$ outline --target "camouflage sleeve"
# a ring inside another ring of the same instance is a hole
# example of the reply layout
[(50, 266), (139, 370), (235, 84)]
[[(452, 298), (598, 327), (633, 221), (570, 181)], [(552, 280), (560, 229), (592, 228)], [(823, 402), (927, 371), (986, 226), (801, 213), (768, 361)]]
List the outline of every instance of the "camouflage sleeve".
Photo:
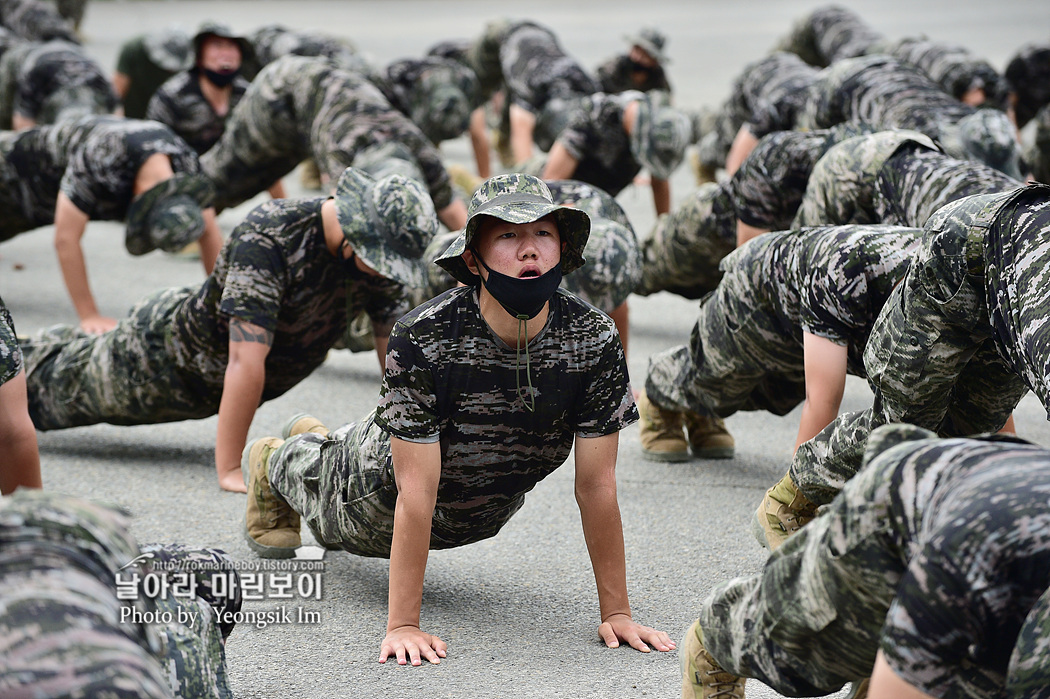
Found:
[(858, 323), (864, 319), (850, 309), (850, 301), (860, 298), (862, 303), (867, 300), (867, 287), (862, 273), (849, 280), (839, 278), (835, 275), (829, 275), (826, 269), (805, 276), (797, 286), (801, 295), (799, 313), (799, 322), (803, 331), (829, 340), (837, 345), (848, 346), (852, 338), (849, 329), (851, 324)]
[(163, 84), (152, 96), (147, 106), (145, 117), (147, 119), (159, 122), (168, 126), (174, 128), (177, 123), (177, 117), (173, 109), (173, 104), (171, 96), (166, 90)]
[(375, 422), (385, 431), (406, 441), (421, 443), (434, 443), (440, 438), (440, 427), (435, 379), (432, 368), (404, 325), (397, 323), (389, 338), (385, 372), (376, 413)]
[(595, 333), (595, 342), (599, 346), (600, 358), (589, 375), (580, 409), (575, 417), (575, 431), (578, 436), (586, 438), (603, 436), (617, 432), (638, 420), (639, 416), (631, 388), (623, 348), (614, 326), (610, 320), (606, 326)]
[(16, 335), (13, 321), (7, 308), (0, 298), (0, 385), (8, 381), (19, 373), (23, 367), (23, 357), (16, 339)]
[(566, 126), (558, 136), (556, 141), (562, 144), (570, 155), (578, 161), (583, 159), (584, 155), (589, 149), (588, 144), (594, 140), (594, 124), (592, 116), (593, 111), (588, 104), (584, 108), (576, 111)]
[(228, 271), (219, 307), (220, 313), (258, 326), (272, 332), (276, 329), (281, 302), (285, 292), (287, 261), (272, 239), (251, 230), (252, 216), (240, 225), (246, 228), (230, 242), (226, 250), (228, 265)]

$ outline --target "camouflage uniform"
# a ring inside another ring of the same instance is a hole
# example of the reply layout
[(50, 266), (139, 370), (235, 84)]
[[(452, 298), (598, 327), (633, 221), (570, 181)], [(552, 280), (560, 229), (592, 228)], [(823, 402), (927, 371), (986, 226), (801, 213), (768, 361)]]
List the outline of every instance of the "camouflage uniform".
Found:
[(792, 227), (876, 222), (921, 227), (936, 210), (947, 203), (971, 195), (1007, 191), (1021, 186), (1022, 182), (974, 160), (959, 160), (945, 154), (928, 138), (917, 132), (903, 131), (888, 131), (847, 140), (830, 149), (814, 168), (803, 200)]
[(201, 159), (202, 169), (214, 181), (217, 191), (217, 210), (242, 203), (289, 173), (305, 158), (313, 156), (322, 173), (328, 173), (333, 183), (351, 165), (381, 176), (374, 166), (392, 158), (403, 161), (425, 184), (438, 211), (452, 202), (452, 185), (436, 148), (412, 122), (389, 104), (380, 91), (363, 76), (335, 68), (323, 59), (287, 55), (266, 66), (252, 82), (240, 103), (230, 114), (223, 137)]
[(117, 60), (116, 71), (128, 81), (127, 91), (123, 98), (124, 114), (127, 118), (144, 119), (149, 101), (157, 89), (169, 78), (188, 67), (193, 61), (190, 35), (181, 29), (168, 28), (133, 37), (121, 45)]
[(31, 41), (48, 41), (57, 39), (76, 44), (80, 43), (70, 22), (62, 18), (51, 3), (40, 0), (0, 0), (0, 25), (9, 30), (16, 35)]
[(1050, 580), (1048, 487), (1050, 452), (1017, 439), (929, 439), (933, 434), (907, 425), (886, 426), (872, 434), (863, 470), (818, 517), (771, 554), (761, 574), (720, 583), (703, 602), (699, 620), (706, 649), (731, 674), (756, 678), (787, 696), (818, 696), (870, 675), (879, 649), (897, 676), (929, 696), (1005, 698), (1004, 685), (1040, 666), (1044, 671), (1034, 690), (1009, 696), (1047, 697), (1045, 636), (1026, 647), (1019, 635), (1032, 609), (1045, 620), (1045, 608), (1036, 607)]
[(964, 104), (944, 91), (920, 70), (890, 56), (875, 55), (842, 60), (823, 70), (811, 86), (810, 99), (796, 125), (801, 128), (826, 128), (842, 122), (865, 123), (878, 130), (909, 129), (923, 133), (939, 143), (949, 155), (962, 159), (975, 159), (1019, 178), (1019, 152), (1015, 130), (1004, 113), (991, 109), (980, 109)]
[(243, 77), (237, 76), (231, 84), (232, 91), (229, 97), (229, 112), (225, 115), (218, 115), (201, 91), (197, 69), (191, 69), (177, 74), (161, 85), (150, 100), (146, 112), (146, 118), (165, 124), (186, 141), (198, 155), (202, 155), (218, 141), (224, 130), (227, 118), (245, 94), (249, 84)]
[[(591, 219), (591, 230), (584, 252), (586, 265), (575, 273), (563, 277), (560, 286), (606, 313), (610, 313), (627, 300), (641, 277), (641, 261), (638, 244), (633, 228), (625, 212), (613, 197), (594, 186), (575, 180), (546, 181), (556, 204), (571, 205), (589, 215)], [(425, 298), (419, 298), (420, 303), (454, 286), (457, 281), (437, 264), (429, 264), (427, 268), (429, 279)], [(441, 256), (453, 241), (460, 235), (460, 231), (451, 231), (435, 236), (424, 254), (424, 259), (432, 261)]]
[(701, 164), (712, 171), (724, 166), (726, 156), (740, 128), (746, 125), (751, 133), (759, 139), (771, 132), (794, 129), (799, 113), (809, 99), (808, 90), (821, 72), (794, 54), (785, 52), (776, 52), (747, 65), (736, 79), (731, 89), (731, 96), (719, 109), (715, 117), (714, 129), (700, 138), (698, 153)]
[(633, 75), (635, 68), (629, 56), (622, 54), (613, 57), (598, 67), (596, 72), (600, 87), (600, 92), (608, 94), (615, 94), (631, 90), (637, 90), (645, 92), (656, 91), (671, 93), (672, 90), (663, 67), (657, 65), (652, 68), (645, 81), (641, 85), (634, 82)]
[(472, 70), (463, 64), (452, 59), (436, 57), (425, 57), (421, 59), (402, 59), (388, 65), (382, 79), (376, 83), (392, 105), (413, 121), (433, 143), (438, 144), (443, 141), (459, 137), (468, 130), (471, 112), (482, 104), (477, 79)]
[(149, 156), (158, 153), (168, 155), (175, 173), (198, 173), (199, 165), (196, 155), (185, 142), (160, 123), (107, 116), (94, 116), (13, 132), (0, 133), (0, 202), (6, 214), (0, 218), (0, 242), (20, 233), (53, 223), (56, 202), (59, 191), (92, 220), (124, 220), (134, 196), (134, 181), (140, 167)]
[(345, 330), (347, 315), (366, 311), (378, 328), (386, 330), (411, 306), (401, 285), (389, 279), (368, 275), (332, 257), (324, 241), (320, 208), (325, 199), (273, 200), (256, 207), (228, 239), (212, 273), (200, 289), (174, 288), (155, 293), (136, 304), (111, 332), (91, 337), (65, 325), (47, 329), (22, 344), (26, 360), (30, 415), (38, 429), (45, 430), (106, 422), (113, 424), (144, 424), (207, 417), (218, 411), (228, 359), (229, 322), (237, 318), (274, 334), (265, 365), (264, 401), (278, 397), (301, 381), (323, 362), (328, 351)]
[(309, 432), (286, 441), (269, 459), (270, 486), (306, 521), (317, 540), (325, 546), (367, 556), (389, 557), (397, 492), (390, 457), (390, 436), (417, 443), (441, 442), (441, 473), (429, 547), (437, 549), (463, 545), (494, 536), (523, 503), (526, 493), (567, 459), (575, 436), (596, 437), (617, 432), (637, 419), (623, 352), (612, 320), (560, 289), (551, 297), (548, 324), (529, 344), (535, 412), (528, 411), (517, 391), (518, 371), (516, 351), (494, 337), (481, 316), (475, 287), (459, 287), (430, 300), (399, 320), (390, 337), (386, 371), (377, 409), (363, 420), (338, 429), (327, 439)]
[[(145, 546), (140, 550), (128, 531), (128, 518), (116, 510), (68, 496), (22, 489), (0, 501), (0, 662), (0, 694), (20, 696), (77, 697), (111, 696), (232, 698), (226, 675), (224, 645), (241, 604), (240, 581), (228, 555), (216, 549), (198, 549), (177, 545)], [(156, 576), (167, 577), (186, 592), (151, 596), (141, 581)], [(134, 581), (131, 600), (122, 596), (122, 580)], [(171, 613), (172, 623), (142, 617)], [(193, 614), (193, 622), (179, 622), (180, 611), (184, 619)], [(213, 584), (223, 577), (223, 590)], [(170, 571), (186, 570), (172, 578)], [(188, 583), (190, 570), (195, 583)]]
[(6, 128), (11, 128), (13, 113), (33, 120), (39, 124), (51, 124), (63, 118), (88, 114), (110, 114), (118, 107), (118, 100), (108, 77), (97, 62), (89, 56), (80, 46), (63, 41), (53, 41), (45, 43), (26, 43), (7, 50), (0, 61), (0, 123)]
[(885, 304), (865, 350), (864, 365), (875, 396), (871, 409), (843, 414), (797, 450), (789, 470), (791, 480), (812, 503), (827, 504), (860, 467), (864, 445), (871, 430), (888, 422), (908, 422), (951, 437), (1000, 430), (1027, 389), (1031, 389), (1045, 406), (1050, 406), (1050, 390), (1043, 372), (1047, 346), (1045, 317), (1050, 301), (1050, 287), (1045, 282), (1050, 229), (1050, 189), (1045, 185), (1030, 185), (1012, 192), (973, 196), (949, 204), (937, 211), (925, 224), (922, 243), (906, 276)]
[(1043, 108), (1035, 117), (1029, 129), (1022, 133), (1023, 158), (1033, 179), (1040, 182), (1050, 182), (1050, 106)]
[(715, 289), (722, 275), (718, 265), (722, 258), (736, 247), (736, 220), (764, 230), (788, 229), (803, 196), (810, 173), (818, 159), (836, 143), (862, 132), (865, 128), (852, 125), (839, 125), (831, 129), (810, 132), (778, 131), (763, 137), (730, 180), (720, 184), (706, 183), (673, 212), (659, 218), (651, 234), (642, 244), (643, 268), (642, 279), (635, 293), (646, 295), (662, 290), (668, 290), (690, 298), (698, 298)]
[(277, 24), (263, 25), (249, 36), (249, 40), (252, 46), (252, 54), (244, 57), (241, 72), (251, 82), (263, 68), (283, 56), (293, 55), (307, 57), (323, 58), (336, 67), (355, 72), (371, 77), (380, 76), (379, 72), (365, 57), (358, 53), (356, 46), (351, 41), (314, 32), (295, 30)]
[(23, 358), (17, 342), (14, 324), (9, 311), (1, 298), (0, 301), (0, 386), (16, 376), (23, 368)]
[(856, 57), (870, 53), (872, 47), (884, 41), (884, 37), (852, 10), (838, 5), (826, 5), (816, 9), (795, 23), (790, 32), (777, 43), (775, 50), (789, 52), (797, 55), (809, 65), (824, 68), (842, 59)]
[(918, 242), (919, 230), (886, 226), (843, 226), (771, 233), (754, 239), (723, 259), (721, 267), (725, 274), (714, 293), (704, 298), (689, 344), (663, 351), (651, 357), (645, 391), (654, 405), (677, 412), (689, 411), (726, 417), (739, 410), (767, 410), (778, 415), (786, 414), (805, 398), (803, 333), (811, 333), (848, 348), (848, 372), (863, 377), (862, 353), (878, 312), (896, 283), (904, 276)]
[(985, 60), (977, 57), (964, 47), (948, 45), (922, 38), (905, 38), (891, 42), (883, 42), (873, 47), (869, 53), (882, 53), (891, 55), (903, 62), (917, 68), (939, 85), (943, 90), (957, 99), (961, 99), (970, 89), (979, 88), (984, 90), (986, 95), (985, 105), (1005, 109), (1007, 90), (1005, 80), (993, 66)]
[(530, 21), (497, 20), (489, 23), (469, 52), (469, 60), (479, 79), (482, 94), (486, 99), (499, 89), (506, 88), (510, 102), (538, 115), (552, 99), (566, 100), (598, 92), (601, 87), (573, 58), (567, 55), (550, 29)]

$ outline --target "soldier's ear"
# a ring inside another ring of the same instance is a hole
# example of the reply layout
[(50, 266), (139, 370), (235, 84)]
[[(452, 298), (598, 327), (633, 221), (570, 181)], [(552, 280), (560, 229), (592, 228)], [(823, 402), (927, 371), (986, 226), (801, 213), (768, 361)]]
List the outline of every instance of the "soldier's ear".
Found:
[(480, 272), (476, 261), (472, 251), (468, 249), (463, 252), (461, 256), (468, 270), (474, 274), (480, 276)]

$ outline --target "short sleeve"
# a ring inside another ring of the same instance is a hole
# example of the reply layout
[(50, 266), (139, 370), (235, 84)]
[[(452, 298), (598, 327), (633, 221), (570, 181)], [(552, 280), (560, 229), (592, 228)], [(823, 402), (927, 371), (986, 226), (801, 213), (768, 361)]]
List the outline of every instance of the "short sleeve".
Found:
[(598, 336), (601, 343), (600, 355), (592, 370), (588, 372), (583, 398), (575, 423), (576, 434), (581, 437), (598, 437), (617, 432), (638, 420), (638, 413), (631, 388), (624, 352), (618, 336), (610, 321), (608, 328)]
[(376, 413), (376, 423), (387, 432), (406, 441), (421, 443), (437, 442), (440, 436), (440, 419), (438, 414), (435, 378), (430, 363), (425, 357), (421, 347), (417, 345), (408, 328), (398, 322), (389, 336), (385, 373)]
[(258, 326), (273, 333), (276, 329), (281, 302), (285, 292), (285, 282), (287, 271), (285, 258), (273, 240), (257, 233), (246, 232), (234, 241), (228, 249), (228, 269), (219, 306), (220, 313)]

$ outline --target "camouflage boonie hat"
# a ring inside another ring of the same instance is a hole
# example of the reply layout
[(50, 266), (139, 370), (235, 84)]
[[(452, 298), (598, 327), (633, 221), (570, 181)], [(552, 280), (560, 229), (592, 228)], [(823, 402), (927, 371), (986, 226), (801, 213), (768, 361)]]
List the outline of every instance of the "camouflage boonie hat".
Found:
[(210, 206), (215, 194), (212, 182), (203, 174), (177, 173), (133, 199), (128, 210), (125, 238), (125, 247), (131, 255), (142, 255), (159, 248), (168, 252), (176, 252), (200, 237), (205, 225), (201, 210)]
[(694, 132), (692, 119), (682, 112), (668, 106), (658, 107), (649, 96), (635, 92), (632, 97), (638, 102), (638, 114), (630, 135), (630, 149), (633, 156), (657, 179), (667, 179), (682, 161), (687, 147), (692, 141)]
[(412, 100), (410, 119), (419, 126), (430, 139), (436, 143), (458, 137), (467, 131), (471, 113), (478, 104), (479, 84), (473, 70), (452, 60), (432, 58), (433, 64), (422, 71), (416, 89), (418, 93), (417, 98)]
[(143, 40), (143, 45), (150, 60), (163, 69), (170, 72), (175, 72), (189, 68), (192, 64), (191, 45), (191, 37), (184, 29), (172, 27), (147, 34)]
[(586, 267), (582, 272), (564, 278), (562, 286), (599, 309), (609, 313), (624, 302), (638, 285), (642, 275), (641, 256), (637, 239), (633, 231), (619, 222), (605, 219), (597, 219), (592, 222), (588, 244), (586, 248)]
[(961, 119), (956, 125), (956, 134), (947, 134), (946, 150), (953, 139), (957, 139), (957, 146), (962, 154), (998, 170), (1018, 180), (1022, 180), (1023, 176), (1020, 170), (1020, 149), (1013, 124), (1005, 113), (995, 109), (983, 108)]
[(436, 213), (428, 192), (418, 181), (394, 174), (375, 180), (359, 168), (348, 167), (339, 178), (334, 198), (338, 221), (346, 239), (363, 262), (383, 276), (413, 288), (422, 288), (427, 281), (423, 251), (438, 229)]
[(640, 30), (637, 34), (624, 36), (625, 40), (632, 46), (637, 46), (641, 48), (655, 60), (658, 64), (663, 65), (671, 62), (664, 52), (664, 48), (666, 44), (666, 38), (663, 33), (653, 27), (648, 27)]
[(478, 277), (470, 271), (461, 256), (470, 246), (483, 216), (489, 216), (515, 224), (530, 223), (550, 214), (554, 214), (562, 241), (568, 244), (561, 257), (562, 274), (568, 274), (582, 266), (585, 261), (583, 254), (590, 233), (590, 217), (582, 211), (554, 204), (550, 190), (542, 180), (534, 176), (521, 173), (510, 173), (493, 177), (481, 184), (474, 193), (468, 208), (468, 220), (464, 230), (435, 262), (451, 274), (455, 279), (469, 285), (476, 283)]
[(194, 61), (199, 60), (201, 48), (205, 39), (210, 36), (231, 40), (237, 43), (240, 49), (242, 63), (252, 58), (254, 50), (250, 41), (245, 37), (238, 35), (228, 25), (214, 22), (203, 22), (192, 40), (194, 57)]

